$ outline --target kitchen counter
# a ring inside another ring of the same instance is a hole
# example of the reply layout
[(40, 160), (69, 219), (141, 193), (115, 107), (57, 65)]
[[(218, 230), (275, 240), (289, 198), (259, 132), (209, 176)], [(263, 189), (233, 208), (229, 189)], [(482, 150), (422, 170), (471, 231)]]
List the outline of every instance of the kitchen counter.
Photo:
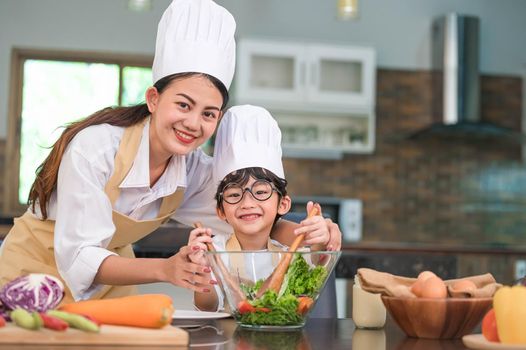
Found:
[[(177, 320), (174, 324), (180, 326), (191, 323), (192, 327), (186, 328), (190, 336), (190, 347), (202, 349), (241, 349), (245, 350), (254, 349), (262, 350), (287, 349), (327, 349), (334, 350), (345, 349), (368, 350), (401, 350), (405, 349), (418, 350), (447, 350), (466, 349), (460, 339), (452, 340), (432, 340), (409, 338), (405, 336), (389, 317), (385, 329), (375, 330), (367, 330), (355, 329), (352, 319), (310, 319), (304, 329), (284, 332), (256, 331), (238, 327), (233, 319), (194, 321)], [(30, 349), (47, 350), (56, 349), (56, 346), (10, 345), (0, 346), (0, 350)], [(60, 346), (64, 350), (77, 350), (86, 349), (86, 346)], [(166, 349), (166, 347), (148, 347), (136, 346), (135, 350), (147, 350)], [(97, 350), (117, 349), (120, 347), (96, 346)]]
[[(326, 349), (389, 350), (394, 349), (431, 350), (438, 349), (445, 350), (466, 349), (460, 339), (452, 340), (432, 340), (408, 338), (399, 328), (389, 316), (385, 328), (378, 330), (367, 330), (355, 329), (352, 319), (327, 319), (321, 318), (309, 319), (303, 330), (281, 332), (271, 331), (257, 331), (238, 327), (233, 318), (207, 322), (205, 327), (201, 329), (190, 330), (190, 346), (202, 349), (256, 349), (260, 350), (287, 349)], [(203, 346), (203, 344), (212, 344), (221, 342), (221, 346)]]
[(343, 242), (342, 246), (342, 250), (347, 251), (376, 252), (386, 251), (395, 252), (409, 252), (449, 254), (465, 253), (474, 254), (526, 254), (526, 246), (495, 244), (481, 244), (477, 245), (463, 244), (454, 245), (452, 244), (430, 243), (395, 242)]

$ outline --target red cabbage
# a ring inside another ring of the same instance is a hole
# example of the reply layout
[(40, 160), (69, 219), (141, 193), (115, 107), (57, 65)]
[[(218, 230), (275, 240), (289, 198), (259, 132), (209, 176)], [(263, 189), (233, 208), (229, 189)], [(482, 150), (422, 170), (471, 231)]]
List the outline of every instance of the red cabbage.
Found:
[(0, 290), (0, 300), (7, 309), (13, 310), (18, 307), (22, 308), (28, 311), (46, 312), (47, 310), (54, 309), (62, 301), (64, 294), (64, 287), (61, 281), (54, 276), (43, 274), (31, 274), (19, 277), (3, 286)]
[(5, 308), (1, 301), (0, 302), (0, 317), (3, 317), (6, 321), (10, 321), (10, 318), (8, 312)]

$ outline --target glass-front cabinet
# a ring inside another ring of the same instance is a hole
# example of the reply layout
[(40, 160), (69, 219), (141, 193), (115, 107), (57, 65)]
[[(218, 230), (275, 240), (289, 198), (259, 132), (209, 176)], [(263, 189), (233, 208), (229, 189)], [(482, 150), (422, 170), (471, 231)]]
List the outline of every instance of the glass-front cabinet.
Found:
[(273, 42), (248, 40), (239, 42), (238, 65), (236, 75), (236, 99), (258, 102), (258, 101), (289, 104), (293, 102), (297, 103), (303, 100), (305, 96), (305, 59), (302, 45), (288, 45)]
[(234, 99), (236, 104), (248, 103), (261, 105), (269, 110), (278, 121), (282, 130), (285, 155), (307, 156), (342, 153), (365, 153), (374, 151), (375, 66), (375, 51), (370, 48), (349, 46), (250, 39), (241, 39), (239, 43), (238, 64), (234, 89)]
[(375, 67), (374, 50), (367, 48), (343, 47), (324, 45), (311, 45), (307, 47), (308, 67), (307, 77), (310, 81), (307, 85), (307, 99), (310, 103), (318, 105), (331, 105), (349, 107), (354, 109), (367, 108), (374, 102), (374, 91)]

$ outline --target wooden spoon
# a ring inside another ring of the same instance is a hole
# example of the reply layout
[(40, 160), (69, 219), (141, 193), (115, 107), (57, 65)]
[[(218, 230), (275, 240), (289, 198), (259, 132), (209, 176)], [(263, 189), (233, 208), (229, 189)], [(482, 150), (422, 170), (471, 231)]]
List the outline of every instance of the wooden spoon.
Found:
[[(237, 282), (232, 276), (221, 258), (218, 254), (213, 254), (213, 257), (221, 273), (224, 277), (225, 282), (234, 295), (237, 301), (246, 299), (245, 295)], [(208, 251), (216, 252), (216, 250), (212, 243), (207, 242), (206, 244)], [(200, 222), (196, 222), (192, 225), (196, 228), (203, 228), (202, 224)], [(225, 290), (224, 285), (222, 289)], [(220, 279), (218, 282), (221, 283)]]
[[(297, 236), (289, 248), (288, 253), (285, 253), (276, 267), (272, 273), (264, 282), (256, 294), (257, 298), (261, 297), (268, 289), (272, 290), (279, 294), (280, 289), (289, 266), (293, 256), (292, 252), (295, 252), (304, 239), (305, 234), (303, 233)], [(309, 218), (318, 215), (319, 212), (317, 206), (314, 206), (310, 211), (306, 217)]]

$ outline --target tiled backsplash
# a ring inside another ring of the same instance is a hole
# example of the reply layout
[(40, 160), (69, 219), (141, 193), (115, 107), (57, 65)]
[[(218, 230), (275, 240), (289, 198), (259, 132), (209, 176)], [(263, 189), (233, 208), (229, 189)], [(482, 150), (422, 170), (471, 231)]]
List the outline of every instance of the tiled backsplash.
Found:
[[(521, 147), (515, 144), (424, 138), (409, 141), (403, 137), (428, 125), (433, 121), (433, 106), (432, 73), (422, 71), (402, 71), (379, 69), (377, 76), (377, 112), (376, 147), (374, 153), (369, 155), (346, 155), (342, 161), (298, 159), (285, 159), (285, 169), (292, 196), (327, 196), (357, 198), (363, 200), (363, 241), (430, 242), (477, 244), (524, 244), (523, 233), (526, 222), (526, 168), (521, 159)], [(521, 79), (516, 77), (482, 76), (481, 84), (482, 119), (519, 130), (521, 126)], [(5, 140), (0, 140), (0, 171), (4, 170)], [(3, 195), (3, 181), (0, 190)]]

